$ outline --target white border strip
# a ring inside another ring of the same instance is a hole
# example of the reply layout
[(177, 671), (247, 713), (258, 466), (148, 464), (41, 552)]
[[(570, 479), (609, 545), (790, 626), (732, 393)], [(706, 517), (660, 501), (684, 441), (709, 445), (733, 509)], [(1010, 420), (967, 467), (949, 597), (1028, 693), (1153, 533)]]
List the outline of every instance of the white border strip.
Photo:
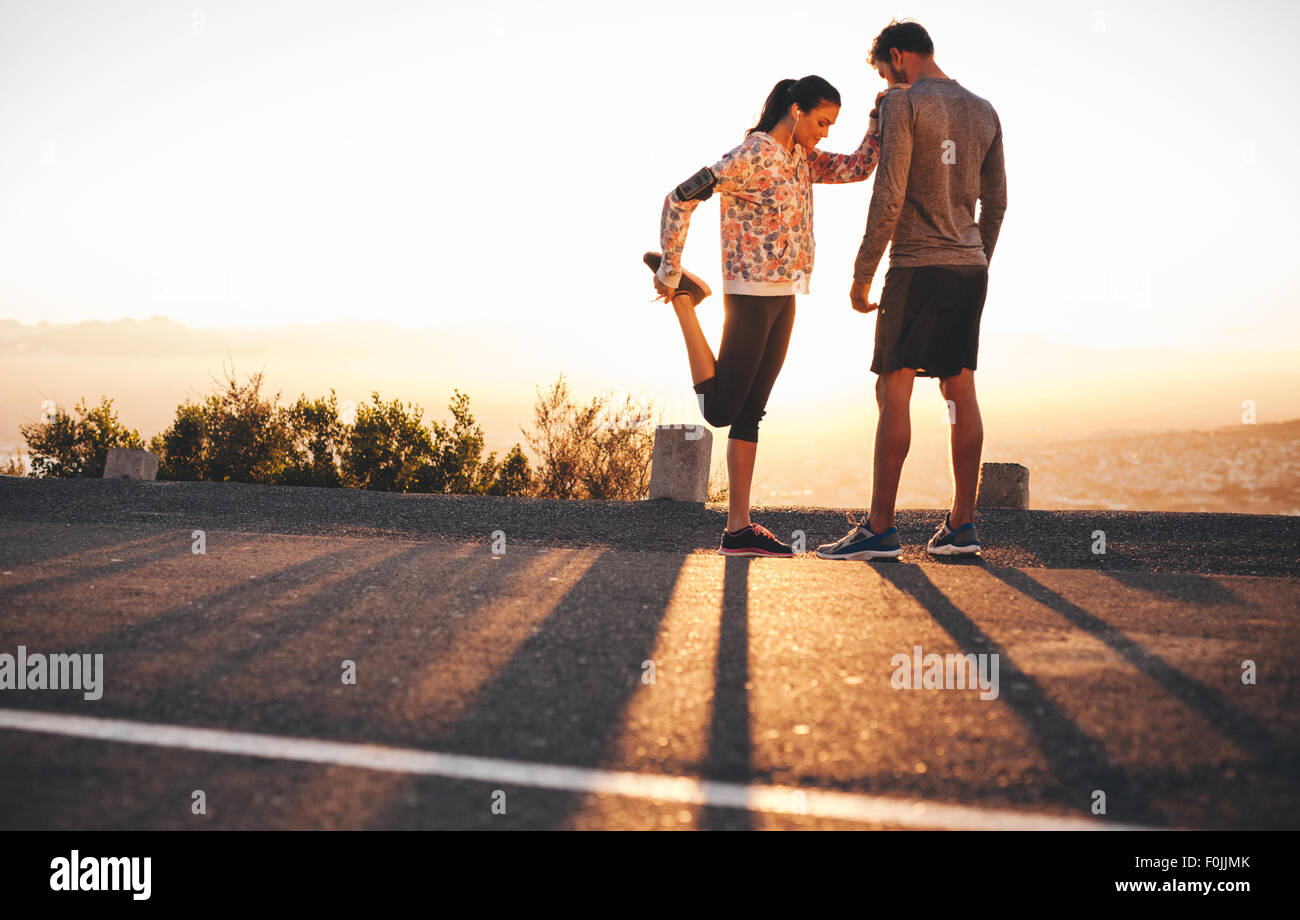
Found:
[(0, 709), (0, 729), (7, 729), (220, 754), (295, 761), (581, 793), (614, 795), (692, 805), (709, 806), (921, 829), (982, 830), (1145, 830), (1150, 828), (1091, 819), (953, 805), (819, 789), (709, 781), (696, 778), (603, 770), (380, 746), (22, 710)]

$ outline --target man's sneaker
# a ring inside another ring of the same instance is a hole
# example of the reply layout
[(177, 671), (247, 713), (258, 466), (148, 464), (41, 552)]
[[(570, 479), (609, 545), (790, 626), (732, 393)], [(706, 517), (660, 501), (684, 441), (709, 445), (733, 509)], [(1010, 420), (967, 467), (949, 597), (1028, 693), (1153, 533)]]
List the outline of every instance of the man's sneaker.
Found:
[(865, 560), (877, 558), (891, 558), (901, 556), (902, 550), (897, 539), (897, 528), (892, 526), (880, 534), (873, 533), (863, 520), (837, 542), (820, 545), (816, 553), (818, 557), (827, 559)]
[[(704, 299), (711, 295), (711, 290), (707, 284), (697, 276), (683, 269), (681, 279), (677, 289), (678, 293), (686, 293), (690, 294), (696, 307)], [(662, 261), (662, 254), (658, 252), (646, 252), (643, 257), (643, 261), (652, 271), (657, 272)]]
[(791, 557), (796, 555), (791, 545), (783, 543), (769, 530), (761, 525), (752, 523), (736, 532), (724, 531), (718, 551), (719, 554), (731, 556), (762, 556)]
[(944, 522), (940, 524), (934, 535), (927, 544), (927, 552), (933, 555), (955, 555), (980, 554), (980, 547), (973, 523), (967, 523), (955, 529), (951, 528), (950, 515), (946, 515)]

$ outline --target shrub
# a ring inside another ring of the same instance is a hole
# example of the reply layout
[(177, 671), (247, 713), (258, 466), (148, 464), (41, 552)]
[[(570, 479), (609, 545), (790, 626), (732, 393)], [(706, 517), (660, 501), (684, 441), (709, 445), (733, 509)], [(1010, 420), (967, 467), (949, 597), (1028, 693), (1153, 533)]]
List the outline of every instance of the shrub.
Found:
[(158, 479), (219, 481), (271, 484), (280, 483), (290, 455), (290, 437), (285, 410), (278, 407), (279, 394), (269, 400), (261, 396), (260, 389), (263, 378), (261, 371), (249, 377), (248, 384), (240, 386), (231, 367), (224, 392), (208, 395), (201, 404), (188, 400), (179, 407), (171, 427), (153, 439), (151, 446), (160, 456)]
[(78, 418), (74, 418), (58, 405), (44, 422), (21, 424), (20, 430), (31, 452), (31, 473), (32, 477), (102, 478), (109, 449), (116, 447), (139, 449), (145, 447), (137, 431), (127, 429), (120, 424), (111, 399), (102, 396), (100, 405), (88, 410), (83, 399), (74, 407)]
[(636, 500), (645, 498), (648, 492), (653, 445), (652, 403), (638, 404), (629, 394), (620, 406), (609, 406), (607, 397), (594, 397), (590, 404), (580, 405), (573, 401), (567, 382), (562, 374), (546, 394), (538, 392), (532, 432), (522, 431), (537, 457), (533, 494), (542, 497), (570, 499), (581, 498)]

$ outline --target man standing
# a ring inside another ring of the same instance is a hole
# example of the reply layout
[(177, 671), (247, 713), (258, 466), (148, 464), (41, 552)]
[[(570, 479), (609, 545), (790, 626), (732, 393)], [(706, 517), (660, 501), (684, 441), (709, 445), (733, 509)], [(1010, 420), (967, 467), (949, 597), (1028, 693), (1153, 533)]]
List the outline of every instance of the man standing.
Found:
[(875, 444), (872, 497), (868, 517), (840, 540), (820, 547), (817, 555), (835, 560), (901, 556), (894, 520), (898, 483), (910, 443), (910, 400), (915, 376), (937, 377), (949, 414), (954, 490), (952, 508), (926, 547), (934, 555), (979, 553), (973, 518), (983, 434), (974, 383), (980, 321), (987, 287), (987, 270), (1007, 205), (1001, 126), (993, 106), (948, 77), (935, 63), (933, 42), (919, 23), (894, 21), (875, 38), (869, 60), (885, 81), (911, 85), (906, 91), (887, 93), (880, 101), (881, 153), (864, 237), (856, 260), (851, 298), (854, 309), (866, 314), (878, 308), (867, 299), (876, 268), (892, 237), (891, 259), (880, 299), (871, 372), (877, 374), (876, 393), (879, 413)]

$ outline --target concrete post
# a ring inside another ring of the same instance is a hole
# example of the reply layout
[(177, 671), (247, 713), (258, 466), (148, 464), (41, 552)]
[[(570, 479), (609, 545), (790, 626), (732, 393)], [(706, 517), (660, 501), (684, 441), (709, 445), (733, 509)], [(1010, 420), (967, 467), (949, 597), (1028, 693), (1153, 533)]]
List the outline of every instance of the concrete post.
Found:
[(977, 509), (989, 508), (1016, 509), (1026, 510), (1029, 506), (1029, 469), (1019, 463), (982, 463), (975, 505)]
[(155, 480), (160, 461), (159, 457), (150, 451), (141, 449), (111, 448), (108, 453), (103, 478), (123, 478), (145, 480)]
[(653, 451), (649, 499), (664, 499), (687, 502), (706, 502), (707, 496), (713, 435), (708, 428), (701, 424), (685, 426), (661, 425), (656, 427)]

